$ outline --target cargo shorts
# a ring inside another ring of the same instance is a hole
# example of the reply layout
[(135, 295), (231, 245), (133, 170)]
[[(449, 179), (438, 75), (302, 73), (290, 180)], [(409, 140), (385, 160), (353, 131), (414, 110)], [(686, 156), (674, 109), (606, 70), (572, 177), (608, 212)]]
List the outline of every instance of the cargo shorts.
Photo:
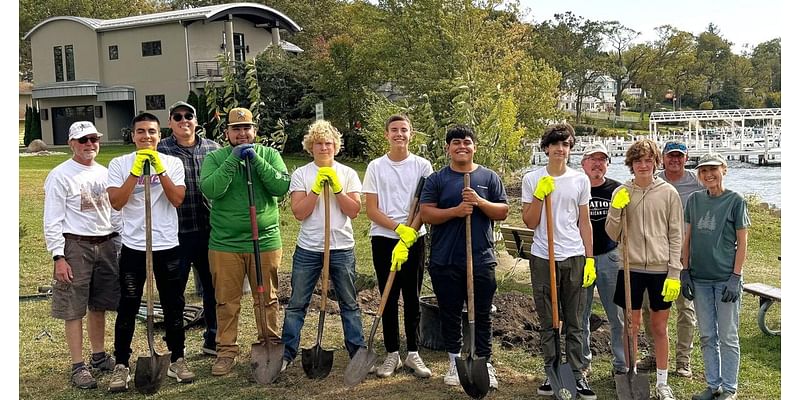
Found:
[(78, 239), (65, 238), (65, 258), (72, 270), (73, 278), (71, 283), (67, 283), (53, 280), (53, 294), (51, 308), (51, 316), (56, 319), (69, 320), (81, 319), (86, 315), (87, 309), (91, 311), (116, 311), (120, 297), (120, 289), (118, 259), (118, 252), (121, 237), (117, 236), (99, 243), (94, 243)]

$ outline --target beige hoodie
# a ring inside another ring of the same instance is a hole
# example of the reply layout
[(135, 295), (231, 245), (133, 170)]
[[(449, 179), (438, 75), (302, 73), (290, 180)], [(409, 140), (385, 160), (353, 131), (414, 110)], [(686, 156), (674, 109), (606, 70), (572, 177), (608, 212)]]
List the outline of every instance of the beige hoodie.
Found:
[[(606, 231), (611, 239), (621, 243), (622, 220), (621, 215), (623, 210), (627, 221), (628, 235), (628, 259), (631, 270), (642, 272), (667, 272), (667, 278), (678, 279), (682, 268), (680, 261), (683, 227), (683, 209), (679, 194), (673, 186), (660, 178), (655, 178), (654, 182), (644, 189), (634, 185), (632, 179), (614, 191), (614, 195), (623, 187), (627, 188), (630, 196), (630, 203), (622, 210), (610, 207), (605, 226)], [(624, 265), (620, 264), (620, 270)]]

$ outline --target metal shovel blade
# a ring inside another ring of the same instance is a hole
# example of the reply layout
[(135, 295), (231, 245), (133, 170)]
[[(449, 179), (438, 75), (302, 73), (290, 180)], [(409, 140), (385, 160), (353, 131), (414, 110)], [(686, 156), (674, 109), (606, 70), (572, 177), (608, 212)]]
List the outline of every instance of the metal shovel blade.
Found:
[(314, 379), (323, 379), (328, 376), (331, 370), (333, 362), (333, 351), (325, 350), (319, 344), (309, 349), (302, 349), (302, 365), (305, 372), (308, 377)]
[(644, 374), (638, 374), (631, 369), (628, 373), (624, 374), (615, 375), (615, 379), (617, 398), (621, 400), (646, 400), (650, 398), (649, 381), (648, 375)]
[(151, 356), (141, 356), (137, 358), (134, 380), (134, 384), (137, 391), (143, 394), (147, 395), (156, 393), (159, 389), (166, 376), (169, 367), (171, 351), (163, 355), (153, 352)]
[(545, 366), (545, 372), (552, 387), (555, 398), (561, 400), (568, 400), (577, 399), (577, 389), (572, 368), (567, 364), (560, 364), (557, 369), (550, 365)]
[(266, 343), (253, 343), (251, 350), (251, 367), (254, 379), (258, 384), (265, 385), (275, 382), (281, 371), (284, 345), (267, 340)]
[(486, 396), (489, 390), (489, 378), (486, 357), (480, 357), (475, 358), (469, 356), (465, 359), (460, 357), (455, 359), (460, 384), (468, 396), (475, 399), (481, 399)]
[(350, 361), (344, 372), (344, 382), (347, 387), (352, 387), (362, 382), (366, 377), (377, 360), (378, 356), (374, 350), (368, 347), (361, 347)]

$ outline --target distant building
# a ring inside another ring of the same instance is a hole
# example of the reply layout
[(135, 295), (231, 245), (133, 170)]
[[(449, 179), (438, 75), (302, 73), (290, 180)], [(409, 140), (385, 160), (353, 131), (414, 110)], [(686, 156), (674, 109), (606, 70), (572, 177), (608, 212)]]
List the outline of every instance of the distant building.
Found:
[(157, 116), (165, 127), (169, 105), (179, 100), (186, 100), (189, 91), (202, 92), (207, 81), (222, 83), (221, 70), (216, 59), (217, 54), (228, 53), (237, 63), (251, 59), (270, 45), (279, 46), (289, 52), (302, 52), (300, 48), (281, 39), (281, 32), (296, 33), (302, 30), (293, 20), (275, 9), (257, 3), (231, 3), (108, 20), (68, 16), (51, 17), (36, 26), (23, 37), (31, 42), (33, 77), (32, 100), (39, 105), (42, 123), (42, 139), (49, 144), (66, 144), (68, 127), (76, 120), (92, 120), (108, 141), (122, 141), (121, 129), (128, 127), (132, 118), (140, 112), (147, 111)]

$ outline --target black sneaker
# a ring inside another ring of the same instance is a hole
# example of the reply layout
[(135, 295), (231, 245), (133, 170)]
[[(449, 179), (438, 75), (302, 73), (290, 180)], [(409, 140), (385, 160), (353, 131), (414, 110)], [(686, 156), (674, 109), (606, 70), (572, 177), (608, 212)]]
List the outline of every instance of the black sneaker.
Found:
[(554, 393), (548, 378), (546, 378), (544, 382), (541, 386), (539, 386), (537, 390), (537, 394), (544, 396), (552, 396)]
[(578, 399), (594, 400), (598, 399), (595, 392), (591, 390), (585, 378), (580, 378), (576, 380), (576, 386), (578, 394)]

